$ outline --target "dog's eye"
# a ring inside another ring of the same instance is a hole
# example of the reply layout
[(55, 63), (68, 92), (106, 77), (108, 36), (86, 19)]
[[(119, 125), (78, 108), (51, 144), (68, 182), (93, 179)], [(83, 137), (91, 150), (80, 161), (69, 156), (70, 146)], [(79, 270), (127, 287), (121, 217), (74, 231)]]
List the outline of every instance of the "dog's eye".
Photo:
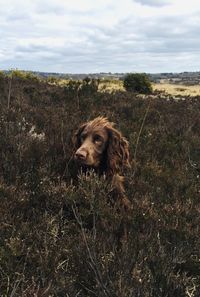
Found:
[(94, 135), (93, 139), (94, 143), (99, 144), (101, 144), (103, 142), (103, 138), (99, 135), (97, 134), (95, 135)]
[(83, 143), (86, 138), (87, 135), (86, 134), (82, 134), (80, 138), (81, 139), (81, 143)]

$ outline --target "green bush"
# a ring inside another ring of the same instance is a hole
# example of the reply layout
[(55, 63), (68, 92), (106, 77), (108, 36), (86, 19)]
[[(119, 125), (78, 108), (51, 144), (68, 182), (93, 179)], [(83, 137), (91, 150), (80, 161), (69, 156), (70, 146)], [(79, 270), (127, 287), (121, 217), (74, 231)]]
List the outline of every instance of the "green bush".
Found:
[(8, 77), (12, 77), (12, 79), (24, 80), (35, 81), (33, 82), (39, 81), (39, 77), (38, 76), (33, 74), (33, 73), (29, 71), (25, 71), (17, 69), (14, 69), (9, 72)]
[(139, 93), (144, 94), (148, 94), (152, 93), (152, 88), (151, 83), (148, 77), (145, 73), (130, 73), (125, 76), (124, 79), (123, 85), (124, 87), (127, 91)]
[(49, 83), (54, 84), (58, 84), (59, 80), (60, 79), (54, 76), (48, 76), (47, 81)]
[(82, 80), (68, 80), (70, 81), (66, 83), (64, 88), (66, 93), (69, 98), (76, 98), (76, 99), (80, 97), (88, 97), (92, 96), (97, 93), (99, 84), (99, 80), (93, 79), (89, 79), (91, 78), (87, 77)]
[(1, 70), (0, 71), (0, 79), (3, 79), (5, 76), (4, 72)]

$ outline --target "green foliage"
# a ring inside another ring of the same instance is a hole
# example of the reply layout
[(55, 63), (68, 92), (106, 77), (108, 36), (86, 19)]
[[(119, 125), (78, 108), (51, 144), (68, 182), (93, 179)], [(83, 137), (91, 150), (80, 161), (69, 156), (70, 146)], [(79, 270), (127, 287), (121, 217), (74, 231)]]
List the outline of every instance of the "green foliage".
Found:
[[(100, 296), (183, 297), (200, 295), (200, 286), (199, 191), (200, 103), (199, 97), (180, 100), (160, 98), (158, 94), (151, 103), (147, 95), (145, 99), (127, 92), (118, 92), (114, 94), (94, 92), (92, 97), (88, 92), (79, 92), (79, 106), (76, 99), (65, 87), (13, 77), (11, 88), (11, 98), (9, 110), (7, 106), (8, 88), (8, 77), (5, 76), (0, 85), (1, 98), (0, 107), (0, 259), (0, 291), (2, 296), (80, 296), (87, 297)], [(128, 213), (124, 213), (115, 202), (110, 183), (103, 176), (99, 177), (92, 171), (76, 175), (77, 169), (72, 160), (73, 147), (71, 139), (73, 133), (81, 123), (98, 115), (103, 115), (114, 121), (129, 141), (132, 160), (130, 170), (125, 173), (126, 193), (134, 208)], [(138, 139), (140, 129), (147, 109), (147, 114), (143, 128)], [(70, 89), (75, 90), (79, 83), (71, 82)], [(125, 225), (127, 229), (127, 240), (122, 236)], [(85, 86), (91, 83), (86, 79)]]
[(21, 71), (17, 69), (13, 69), (9, 74), (10, 77), (16, 78), (25, 79), (25, 72)]
[(144, 94), (148, 94), (152, 93), (153, 90), (152, 89), (151, 83), (148, 77), (145, 73), (129, 73), (131, 74), (127, 74), (124, 78), (123, 84), (125, 89), (128, 91), (138, 93)]
[(13, 71), (12, 69), (8, 75), (8, 77), (11, 77), (15, 79), (23, 80), (38, 81), (39, 79), (39, 77), (28, 71), (22, 71), (17, 69), (13, 69)]
[(69, 97), (86, 96), (91, 96), (97, 93), (98, 90), (99, 80), (91, 79), (88, 77), (87, 77), (81, 81), (71, 80), (65, 85), (65, 89), (67, 94)]
[(0, 79), (3, 79), (4, 77), (4, 72), (0, 70)]
[(53, 84), (57, 84), (59, 80), (57, 77), (53, 76), (48, 76), (47, 81), (49, 83)]
[(25, 72), (25, 79), (32, 81), (37, 81), (35, 82), (39, 81), (39, 77), (38, 76), (33, 74), (34, 73), (29, 72)]

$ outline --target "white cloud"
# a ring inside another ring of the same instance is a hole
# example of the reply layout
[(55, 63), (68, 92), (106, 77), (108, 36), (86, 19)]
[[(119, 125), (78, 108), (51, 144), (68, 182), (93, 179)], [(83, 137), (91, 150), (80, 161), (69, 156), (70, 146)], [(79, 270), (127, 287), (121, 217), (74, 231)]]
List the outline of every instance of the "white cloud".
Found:
[(113, 71), (133, 71), (160, 72), (169, 71), (192, 70), (200, 68), (200, 62), (197, 58), (200, 48), (199, 34), (200, 28), (200, 2), (196, 0), (185, 2), (178, 0), (125, 0), (121, 1), (109, 0), (34, 0), (17, 0), (0, 0), (0, 35), (1, 39), (0, 52), (0, 67), (5, 69), (16, 68), (30, 69), (43, 71), (78, 72)]
[(137, 2), (143, 5), (152, 6), (159, 6), (157, 7), (165, 6), (171, 3), (170, 2), (169, 0), (161, 0), (163, 1), (159, 0), (135, 0), (135, 2)]

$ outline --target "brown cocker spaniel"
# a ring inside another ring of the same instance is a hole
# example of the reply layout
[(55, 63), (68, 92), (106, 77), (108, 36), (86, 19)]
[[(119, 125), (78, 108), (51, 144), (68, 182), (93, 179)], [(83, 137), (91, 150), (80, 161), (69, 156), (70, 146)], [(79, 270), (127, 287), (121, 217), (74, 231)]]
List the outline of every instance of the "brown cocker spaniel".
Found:
[(111, 180), (112, 185), (113, 189), (117, 194), (120, 198), (122, 203), (125, 208), (130, 208), (130, 201), (126, 198), (123, 183), (124, 177), (121, 175), (125, 167), (130, 167), (129, 158), (129, 146), (128, 142), (122, 135), (119, 131), (114, 128), (114, 124), (110, 122), (104, 117), (98, 117), (93, 120), (88, 122), (81, 125), (75, 135), (74, 140), (75, 149), (74, 158), (82, 168), (86, 169), (93, 168), (100, 175), (105, 174), (107, 178)]

